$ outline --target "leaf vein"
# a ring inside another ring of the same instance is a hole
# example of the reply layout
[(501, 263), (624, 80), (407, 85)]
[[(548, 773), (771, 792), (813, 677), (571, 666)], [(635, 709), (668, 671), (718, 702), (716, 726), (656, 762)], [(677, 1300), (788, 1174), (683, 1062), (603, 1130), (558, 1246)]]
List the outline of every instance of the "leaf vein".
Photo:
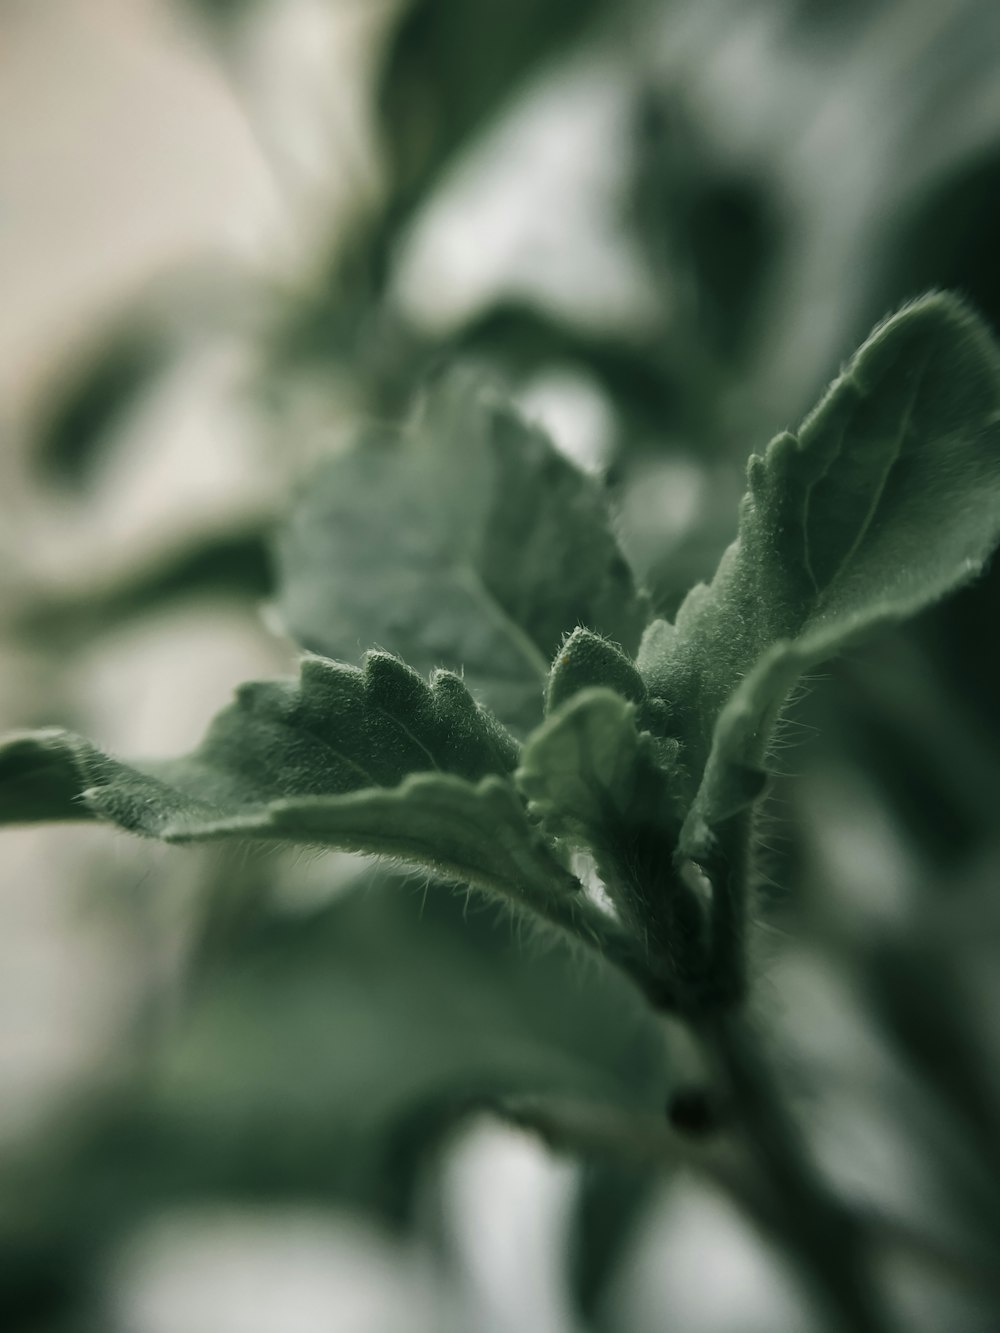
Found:
[(476, 569), (469, 565), (454, 565), (453, 570), (456, 582), (474, 597), (482, 608), (505, 633), (513, 645), (526, 661), (543, 684), (548, 678), (550, 663), (539, 647), (516, 622), (507, 611)]

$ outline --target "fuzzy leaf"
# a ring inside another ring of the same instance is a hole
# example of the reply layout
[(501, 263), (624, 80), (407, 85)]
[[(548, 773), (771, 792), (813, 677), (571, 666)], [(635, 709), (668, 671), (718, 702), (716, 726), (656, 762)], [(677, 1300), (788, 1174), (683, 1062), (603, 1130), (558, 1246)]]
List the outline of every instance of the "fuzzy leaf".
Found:
[(526, 744), (516, 780), (551, 834), (591, 851), (602, 880), (625, 924), (641, 942), (646, 965), (660, 988), (661, 1003), (683, 1005), (704, 982), (706, 927), (702, 905), (674, 864), (673, 854), (681, 824), (674, 779), (676, 743), (660, 741), (637, 727), (638, 708), (610, 689), (590, 688), (576, 694), (545, 721)]
[(586, 976), (570, 952), (550, 941), (543, 955), (518, 947), (506, 922), (497, 929), (492, 913), (470, 912), (435, 885), (423, 901), (399, 882), (372, 882), (307, 922), (272, 923), (255, 937), (205, 1000), (171, 1060), (173, 1078), (165, 1090), (174, 1099), (188, 1099), (195, 1115), (209, 1108), (233, 1119), (260, 1112), (263, 1123), (285, 1123), (292, 1135), (304, 1102), (287, 1091), (301, 1088), (315, 1104), (317, 1129), (333, 1129), (356, 1141), (384, 1135), (390, 1121), (431, 1098), (480, 1096), (529, 1089), (564, 1092), (632, 1107), (660, 1107), (667, 1088), (662, 1037), (636, 993), (609, 968), (598, 965)]
[[(160, 837), (169, 842), (186, 842), (228, 837), (262, 838), (332, 846), (348, 851), (394, 857), (428, 867), (440, 875), (513, 896), (520, 901), (541, 906), (554, 891), (575, 891), (576, 883), (548, 851), (526, 821), (523, 807), (509, 781), (490, 776), (475, 784), (446, 774), (418, 773), (392, 788), (366, 788), (341, 796), (275, 800), (262, 809), (213, 821), (190, 820), (183, 816), (163, 828)], [(94, 807), (112, 819), (122, 807), (117, 792), (89, 794)]]
[(83, 790), (88, 784), (87, 763), (97, 757), (97, 752), (83, 739), (61, 730), (53, 728), (30, 732), (12, 733), (0, 741), (0, 824), (89, 819), (95, 818), (94, 812), (81, 800)]
[(516, 779), (540, 815), (559, 835), (580, 837), (596, 852), (612, 830), (625, 824), (667, 819), (670, 800), (664, 775), (654, 759), (651, 736), (639, 734), (636, 724), (636, 707), (609, 688), (588, 688), (576, 694), (533, 733), (526, 745)]
[(647, 699), (647, 688), (633, 660), (616, 645), (580, 626), (568, 636), (552, 666), (546, 689), (546, 712), (550, 712), (578, 692), (591, 687), (609, 687), (631, 702), (642, 703)]
[(201, 745), (188, 757), (135, 766), (120, 763), (71, 733), (52, 731), (16, 736), (0, 748), (0, 822), (97, 816), (134, 832), (176, 843), (232, 836), (302, 841), (411, 860), (466, 881), (535, 901), (574, 883), (532, 829), (508, 776), (518, 758), (515, 742), (473, 701), (457, 676), (438, 672), (430, 686), (400, 661), (383, 653), (370, 653), (362, 670), (312, 657), (303, 662), (299, 682), (263, 682), (242, 686), (234, 703), (217, 717)]
[(402, 438), (369, 438), (324, 465), (304, 493), (278, 548), (283, 587), (280, 604), (289, 631), (307, 647), (333, 657), (352, 659), (361, 649), (375, 645), (398, 653), (424, 674), (438, 665), (461, 671), (470, 690), (521, 735), (540, 719), (549, 665), (567, 631), (582, 623), (635, 653), (647, 612), (610, 530), (601, 489), (558, 453), (543, 434), (464, 378), (452, 378), (432, 390), (421, 417)]
[(760, 790), (759, 772), (776, 718), (795, 679), (874, 625), (910, 616), (980, 572), (1000, 534), (1000, 356), (987, 328), (956, 299), (937, 293), (912, 304), (876, 329), (798, 432), (775, 438), (764, 455), (751, 458), (737, 541), (727, 551), (711, 584), (698, 586), (685, 600), (673, 625), (658, 621), (647, 630), (638, 661), (651, 692), (671, 710), (669, 731), (682, 745), (692, 809), (685, 826), (684, 850), (697, 856), (709, 830)]

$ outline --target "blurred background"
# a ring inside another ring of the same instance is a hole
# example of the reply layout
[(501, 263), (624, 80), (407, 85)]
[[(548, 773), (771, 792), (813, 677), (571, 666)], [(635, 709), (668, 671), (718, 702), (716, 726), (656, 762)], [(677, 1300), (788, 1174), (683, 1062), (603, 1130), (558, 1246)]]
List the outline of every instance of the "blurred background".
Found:
[[(295, 650), (269, 628), (270, 537), (302, 472), (365, 421), (401, 418), (426, 376), (455, 359), (484, 366), (583, 468), (605, 479), (627, 554), (664, 615), (712, 569), (733, 532), (747, 454), (799, 418), (878, 318), (933, 286), (959, 290), (1000, 331), (1000, 7), (988, 0), (63, 0), (0, 0), (0, 729), (61, 724), (134, 756), (189, 748), (237, 682), (294, 670)], [(420, 914), (412, 889), (348, 856), (259, 858), (153, 847), (93, 827), (6, 831), (0, 850), (0, 1235), (9, 1246), (11, 1329), (107, 1328), (116, 1333), (310, 1333), (314, 1330), (801, 1330), (819, 1327), (788, 1265), (697, 1175), (575, 1164), (489, 1116), (445, 1116), (437, 1091), (415, 1078), (370, 1136), (358, 1135), (359, 1105), (341, 1091), (346, 1164), (251, 1156), (213, 1176), (209, 1133), (157, 1139), (157, 1172), (111, 1166), (131, 1153), (110, 1112), (133, 1097), (212, 949), (264, 901), (281, 931), (332, 921), (352, 982), (334, 996), (346, 1016), (328, 1039), (349, 1061), (361, 1043), (351, 1023), (375, 995), (374, 1047), (412, 1021), (432, 1049), (476, 970), (482, 1003), (506, 1014), (510, 987), (527, 997), (552, 960), (518, 957), (509, 926), (473, 914), (472, 931), (445, 893)], [(868, 1219), (901, 1328), (962, 1332), (1000, 1328), (1000, 892), (1000, 569), (904, 631), (884, 634), (813, 681), (791, 715), (761, 831), (757, 1009), (830, 1186)], [(454, 958), (454, 978), (417, 1019), (408, 1014), (373, 901), (409, 950)], [(313, 1133), (309, 1062), (290, 1068), (272, 1126)], [(208, 1063), (232, 1069), (230, 1095), (243, 1096), (235, 1042), (221, 1041)], [(547, 1020), (562, 1033), (579, 1020), (561, 991)], [(279, 1021), (283, 991), (255, 1000)]]

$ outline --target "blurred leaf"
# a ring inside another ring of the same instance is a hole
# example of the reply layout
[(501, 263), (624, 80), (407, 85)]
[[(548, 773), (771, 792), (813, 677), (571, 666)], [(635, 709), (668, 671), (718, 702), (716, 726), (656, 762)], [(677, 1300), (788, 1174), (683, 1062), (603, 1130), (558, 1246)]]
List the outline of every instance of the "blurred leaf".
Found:
[[(924, 1079), (938, 1101), (949, 1108), (966, 1151), (976, 1155), (994, 1180), (1000, 1165), (996, 1131), (1000, 1120), (1000, 1098), (979, 1029), (983, 1016), (973, 1017), (963, 1009), (962, 973), (969, 955), (979, 954), (990, 968), (995, 967), (1000, 936), (994, 908), (970, 914), (966, 901), (948, 902), (946, 911), (915, 911), (899, 937), (875, 936), (859, 951), (860, 979), (873, 1016), (889, 1032), (896, 1050), (904, 1055), (906, 1068)], [(1000, 1206), (991, 1190), (994, 1226), (1000, 1225)], [(961, 939), (963, 929), (971, 938)]]
[(787, 8), (787, 19), (795, 37), (812, 39), (821, 45), (825, 53), (829, 48), (828, 44), (842, 39), (861, 40), (868, 36), (868, 27), (896, 0), (793, 0)]
[(576, 1307), (589, 1328), (612, 1328), (606, 1308), (608, 1293), (631, 1243), (636, 1237), (660, 1179), (649, 1171), (629, 1169), (606, 1163), (586, 1165), (582, 1177), (580, 1193), (572, 1219), (569, 1256), (571, 1285)]
[(505, 373), (521, 377), (540, 374), (548, 367), (578, 367), (592, 376), (611, 398), (617, 413), (643, 427), (643, 433), (660, 435), (674, 414), (679, 390), (664, 362), (663, 349), (647, 338), (605, 335), (573, 324), (540, 307), (508, 298), (491, 306), (458, 333), (453, 344), (455, 355), (486, 356), (503, 367)]
[(34, 429), (38, 461), (51, 475), (77, 487), (84, 482), (111, 431), (165, 366), (169, 350), (164, 336), (143, 319), (131, 316), (116, 323), (61, 372), (49, 388)]
[(638, 149), (632, 208), (638, 235), (654, 265), (674, 292), (686, 340), (697, 336), (714, 356), (735, 358), (746, 351), (782, 239), (783, 223), (773, 194), (765, 178), (720, 162), (718, 153), (673, 89), (649, 91), (640, 99), (636, 131)]
[[(660, 1108), (667, 1089), (663, 1047), (656, 1022), (631, 988), (602, 966), (585, 971), (560, 947), (525, 952), (508, 926), (495, 926), (481, 913), (468, 914), (454, 897), (435, 888), (426, 899), (391, 882), (381, 887), (372, 884), (314, 919), (264, 925), (241, 951), (241, 958), (209, 995), (168, 1061), (165, 1087), (169, 1104), (199, 1115), (206, 1107), (237, 1123), (245, 1117), (296, 1121), (296, 1106), (285, 1096), (298, 1068), (327, 1132), (368, 1139), (379, 1134), (400, 1110), (434, 1097), (489, 1098), (517, 1090), (579, 1096), (625, 1107)], [(325, 1046), (342, 1058), (316, 1061)], [(343, 1119), (343, 1125), (329, 1123), (330, 1113)]]
[(303, 494), (279, 545), (282, 612), (290, 631), (304, 646), (334, 657), (353, 658), (360, 648), (376, 644), (398, 653), (426, 673), (441, 664), (462, 672), (468, 687), (520, 735), (540, 719), (549, 666), (566, 632), (585, 624), (634, 652), (648, 613), (612, 534), (601, 489), (556, 451), (544, 434), (463, 377), (452, 377), (433, 389), (420, 417), (403, 438), (369, 438), (323, 466)]
[(15, 823), (94, 819), (96, 814), (82, 801), (84, 781), (76, 759), (78, 748), (81, 755), (87, 751), (86, 743), (57, 729), (12, 734), (0, 741), (0, 823)]
[(603, 0), (481, 0), (473, 6), (462, 0), (412, 0), (394, 34), (384, 59), (377, 95), (378, 112), (386, 135), (396, 191), (404, 201), (422, 193), (458, 148), (470, 141), (545, 59), (565, 52), (570, 43), (611, 7)]
[(931, 287), (948, 287), (967, 295), (995, 328), (1000, 324), (1000, 262), (995, 245), (996, 221), (1000, 207), (1000, 152), (995, 148), (953, 168), (942, 177), (935, 179), (905, 211), (895, 217), (883, 243), (881, 258), (883, 271), (869, 298), (885, 306)]
[[(940, 873), (960, 865), (994, 829), (1000, 783), (1000, 753), (987, 715), (970, 707), (972, 661), (961, 656), (967, 667), (962, 684), (953, 687), (916, 643), (947, 634), (956, 601), (964, 600), (966, 590), (924, 615), (907, 630), (886, 631), (835, 665), (820, 691), (796, 709), (796, 721), (817, 728), (824, 740), (812, 759), (819, 765), (857, 769), (867, 783), (877, 783), (880, 795), (914, 856)], [(939, 647), (962, 654), (961, 640)]]
[(88, 638), (132, 619), (148, 615), (176, 601), (219, 594), (260, 601), (271, 589), (271, 565), (267, 542), (258, 529), (211, 534), (176, 551), (164, 553), (147, 564), (121, 571), (113, 581), (87, 588), (76, 594), (33, 598), (29, 605), (14, 615), (14, 627), (18, 632), (56, 644)]
[(0, 1207), (0, 1302), (5, 1310), (50, 1280), (49, 1298), (90, 1294), (95, 1267), (113, 1244), (158, 1209), (196, 1201), (281, 1199), (348, 1200), (391, 1218), (400, 1216), (413, 1183), (412, 1164), (400, 1160), (400, 1142), (430, 1147), (459, 1115), (517, 1093), (556, 1094), (592, 1105), (647, 1112), (663, 1107), (670, 1081), (659, 1026), (633, 990), (605, 967), (580, 968), (578, 959), (554, 946), (524, 951), (509, 928), (435, 887), (424, 897), (383, 875), (318, 914), (260, 920), (254, 932), (235, 942), (208, 984), (192, 998), (180, 1027), (148, 1054), (142, 1078), (77, 1120), (42, 1159), (0, 1159), (2, 1197), (23, 1200), (16, 1213)]
[(224, 33), (234, 29), (257, 9), (261, 7), (265, 0), (183, 0), (198, 18)]
[(681, 606), (674, 625), (656, 621), (645, 637), (639, 663), (651, 691), (673, 710), (669, 730), (680, 740), (695, 802), (685, 826), (685, 851), (696, 856), (711, 828), (751, 800), (760, 789), (755, 772), (764, 758), (774, 722), (795, 679), (877, 623), (905, 618), (977, 575), (991, 553), (1000, 529), (1000, 357), (983, 324), (951, 296), (933, 295), (901, 311), (874, 332), (796, 435), (783, 434), (749, 464), (749, 492), (742, 505), (739, 538), (726, 553), (711, 585), (696, 587)]

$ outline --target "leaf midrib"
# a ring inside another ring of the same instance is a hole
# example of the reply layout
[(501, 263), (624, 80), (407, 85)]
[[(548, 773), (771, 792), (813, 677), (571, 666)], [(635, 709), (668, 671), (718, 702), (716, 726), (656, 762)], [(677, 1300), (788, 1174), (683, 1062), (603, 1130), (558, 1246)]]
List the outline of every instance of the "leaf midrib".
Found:
[[(806, 499), (806, 566), (817, 592), (815, 611), (820, 611), (854, 558), (868, 533), (880, 505), (890, 478), (903, 452), (903, 446), (908, 434), (924, 377), (930, 353), (926, 352), (913, 378), (913, 387), (901, 417), (892, 452), (853, 540), (823, 589), (819, 589), (813, 572), (808, 550), (808, 504), (815, 486), (825, 478), (842, 456), (843, 445), (837, 450), (820, 477), (810, 484)], [(802, 628), (811, 617), (807, 616)]]
[(550, 666), (549, 660), (540, 648), (513, 618), (487, 583), (478, 569), (473, 564), (456, 562), (452, 566), (452, 572), (456, 582), (474, 597), (478, 604), (495, 623), (499, 625), (540, 682), (544, 684), (548, 677)]

